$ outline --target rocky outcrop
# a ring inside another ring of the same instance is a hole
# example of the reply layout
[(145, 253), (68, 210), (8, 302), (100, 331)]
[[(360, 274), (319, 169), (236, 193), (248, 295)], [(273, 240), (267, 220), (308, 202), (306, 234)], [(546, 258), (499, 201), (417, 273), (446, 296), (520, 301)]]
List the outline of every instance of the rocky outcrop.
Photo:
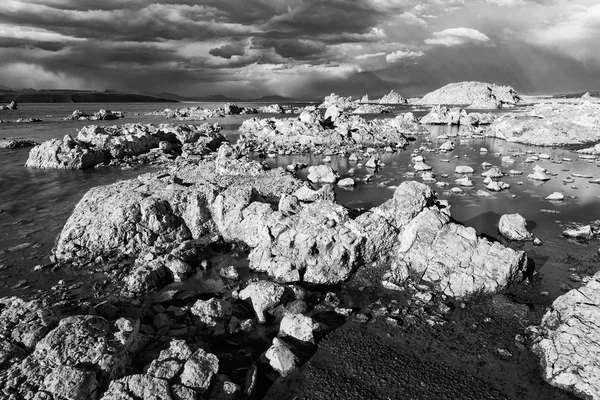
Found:
[[(256, 271), (265, 272), (281, 281), (333, 285), (347, 280), (363, 266), (373, 262), (385, 262), (394, 266), (389, 279), (399, 285), (410, 276), (416, 276), (452, 296), (461, 297), (477, 291), (492, 291), (505, 286), (519, 273), (525, 255), (477, 236), (474, 230), (452, 223), (448, 205), (435, 200), (435, 193), (427, 186), (413, 182), (402, 182), (390, 201), (355, 218), (348, 209), (334, 202), (330, 196), (307, 188), (297, 179), (281, 170), (263, 171), (259, 163), (239, 160), (235, 149), (225, 145), (221, 147), (217, 161), (202, 163), (188, 170), (179, 169), (177, 177), (167, 174), (154, 174), (90, 190), (78, 204), (57, 241), (54, 254), (58, 261), (83, 264), (117, 256), (127, 256), (137, 260), (125, 281), (129, 292), (142, 293), (160, 282), (181, 280), (190, 274), (189, 262), (180, 255), (179, 246), (193, 240), (192, 247), (222, 239), (227, 242), (241, 242), (250, 247), (249, 266)], [(254, 165), (260, 166), (251, 174)]]
[(262, 106), (257, 109), (259, 113), (267, 113), (280, 114), (284, 114), (285, 110), (278, 104), (271, 104), (273, 105), (266, 106)]
[(62, 140), (53, 139), (33, 148), (26, 163), (26, 167), (48, 169), (80, 169), (92, 167), (100, 164), (148, 153), (151, 149), (160, 148), (163, 141), (165, 151), (173, 151), (177, 148), (180, 152), (185, 149), (185, 144), (194, 143), (194, 153), (209, 152), (216, 149), (225, 139), (219, 132), (221, 128), (217, 125), (204, 124), (199, 126), (189, 125), (177, 125), (127, 124), (118, 126), (99, 126), (93, 125), (82, 128), (75, 139), (67, 135)]
[(391, 146), (403, 149), (408, 143), (405, 134), (423, 133), (425, 131), (417, 122), (412, 113), (402, 114), (392, 119), (376, 119), (368, 121), (359, 116), (337, 112), (334, 118), (324, 118), (316, 111), (305, 110), (298, 118), (274, 119), (250, 119), (243, 122), (239, 130), (242, 135), (238, 143), (243, 147), (259, 152), (288, 154), (311, 153), (326, 151), (336, 153), (343, 151), (352, 151), (356, 148), (365, 145), (383, 147)]
[(393, 90), (392, 90), (387, 94), (378, 100), (373, 101), (376, 103), (383, 104), (405, 104), (407, 103), (407, 99), (402, 96), (398, 93), (397, 93)]
[(530, 107), (525, 113), (503, 115), (497, 118), (486, 132), (486, 136), (504, 139), (508, 141), (538, 146), (560, 146), (589, 144), (594, 144), (600, 141), (600, 104), (590, 102), (579, 104), (541, 104)]
[(220, 108), (216, 109), (207, 109), (200, 107), (183, 107), (185, 108), (171, 109), (168, 108), (161, 111), (157, 111), (145, 114), (147, 115), (160, 116), (168, 119), (172, 119), (182, 121), (202, 121), (208, 118), (220, 118), (225, 117), (224, 110)]
[(323, 109), (327, 109), (332, 106), (336, 106), (341, 110), (352, 108), (356, 108), (358, 105), (358, 101), (353, 100), (351, 96), (347, 97), (340, 96), (333, 93), (330, 95), (325, 97), (323, 102), (317, 107)]
[(491, 124), (495, 117), (491, 114), (475, 113), (467, 113), (464, 109), (456, 108), (452, 108), (452, 109), (439, 105), (432, 108), (430, 112), (419, 120), (420, 124), (441, 125), (465, 125), (469, 126), (474, 125), (484, 125)]
[[(255, 200), (266, 199), (276, 202), (281, 194), (290, 193), (302, 186), (301, 182), (281, 170), (265, 171), (260, 163), (232, 159), (228, 165), (222, 160), (207, 162), (172, 175), (163, 173), (144, 175), (134, 179), (91, 189), (78, 204), (64, 227), (57, 241), (54, 252), (57, 260), (64, 262), (88, 262), (102, 256), (111, 257), (120, 254), (135, 257), (146, 251), (167, 255), (185, 241), (191, 240), (214, 241), (220, 233), (228, 240), (238, 239), (246, 226), (242, 224), (244, 209), (254, 202), (253, 211), (257, 212), (260, 207), (271, 210), (267, 203), (258, 204)], [(254, 176), (243, 175), (238, 172), (236, 162), (247, 172), (257, 168)], [(259, 229), (255, 225), (257, 216), (253, 216), (245, 222), (249, 229)], [(150, 271), (161, 270), (159, 265)]]
[(64, 118), (63, 120), (67, 121), (71, 121), (75, 120), (84, 121), (109, 120), (115, 120), (126, 117), (121, 111), (113, 111), (101, 109), (97, 113), (89, 114), (79, 110), (75, 110), (70, 116)]
[(35, 146), (39, 143), (37, 143), (31, 140), (22, 138), (0, 138), (0, 149), (9, 149), (21, 147), (28, 147)]
[(509, 86), (498, 86), (494, 84), (479, 82), (460, 82), (458, 83), (451, 83), (426, 95), (415, 103), (423, 105), (466, 105), (470, 108), (479, 108), (484, 109), (489, 108), (494, 109), (514, 105), (520, 102), (520, 98), (515, 90)]
[(385, 281), (393, 285), (402, 284), (409, 276), (426, 283), (451, 296), (460, 297), (467, 296), (472, 293), (494, 291), (506, 286), (519, 276), (526, 262), (525, 254), (505, 247), (499, 243), (477, 236), (475, 230), (452, 222), (448, 205), (435, 200), (436, 195), (428, 186), (415, 182), (403, 182), (396, 190), (394, 197), (365, 215), (376, 215), (383, 218), (392, 228), (392, 232), (397, 232), (397, 239), (388, 247), (378, 249), (377, 255), (389, 254), (391, 267), (384, 276)]
[(533, 350), (541, 359), (544, 378), (551, 384), (572, 392), (583, 398), (590, 399), (600, 399), (600, 327), (598, 323), (600, 319), (600, 273), (596, 273), (586, 284), (577, 289), (572, 290), (556, 299), (543, 318), (540, 326), (530, 329), (533, 335)]
[[(119, 378), (124, 375), (131, 363), (132, 354), (139, 349), (139, 320), (130, 318), (121, 318), (111, 321), (97, 315), (86, 315), (82, 309), (70, 306), (63, 309), (80, 315), (61, 316), (60, 306), (51, 308), (13, 298), (2, 300), (4, 308), (0, 314), (0, 322), (5, 338), (10, 338), (16, 343), (26, 347), (30, 353), (26, 356), (17, 354), (10, 363), (0, 369), (0, 387), (7, 396), (11, 393), (19, 398), (27, 398), (27, 393), (41, 392), (59, 398), (66, 398), (80, 400), (97, 398), (98, 382)], [(1, 343), (11, 343), (1, 339)]]
[(225, 116), (226, 115), (251, 114), (255, 114), (259, 111), (255, 108), (251, 107), (241, 107), (233, 103), (226, 103), (223, 108)]

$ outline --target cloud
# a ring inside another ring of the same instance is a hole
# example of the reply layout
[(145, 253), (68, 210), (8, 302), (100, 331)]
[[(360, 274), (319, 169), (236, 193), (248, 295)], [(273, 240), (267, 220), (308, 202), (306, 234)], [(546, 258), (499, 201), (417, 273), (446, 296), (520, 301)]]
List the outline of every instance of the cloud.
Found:
[(461, 27), (459, 28), (453, 28), (447, 29), (437, 32), (433, 32), (432, 38), (425, 40), (425, 43), (430, 45), (453, 46), (457, 46), (466, 44), (481, 43), (485, 43), (490, 42), (490, 38), (484, 34), (474, 29)]
[(388, 92), (390, 87), (419, 93), (419, 87), (436, 87), (457, 79), (475, 79), (517, 84), (527, 88), (558, 87), (556, 82), (584, 86), (599, 76), (600, 10), (591, 0), (390, 0), (245, 0), (242, 7), (239, 0), (76, 0), (4, 0), (0, 9), (0, 84), (16, 80), (27, 86), (43, 85), (50, 88), (53, 78), (56, 86), (99, 89), (108, 88), (154, 92), (166, 90), (188, 95), (222, 93), (255, 97), (272, 93), (317, 97), (332, 91), (355, 94), (373, 91)]
[(592, 63), (600, 67), (600, 22), (600, 5), (595, 5), (588, 8), (584, 8), (572, 13), (564, 18), (558, 18), (554, 21), (549, 21), (547, 26), (538, 28), (531, 31), (527, 40), (528, 42), (569, 56), (586, 63)]
[(228, 44), (217, 48), (213, 48), (209, 50), (209, 54), (217, 57), (221, 57), (227, 59), (231, 59), (232, 56), (241, 56), (245, 54), (245, 46), (241, 43), (237, 43), (235, 44)]
[(412, 59), (420, 57), (424, 55), (425, 54), (421, 51), (417, 51), (407, 50), (405, 51), (400, 50), (387, 54), (385, 58), (388, 63), (392, 63), (407, 59)]

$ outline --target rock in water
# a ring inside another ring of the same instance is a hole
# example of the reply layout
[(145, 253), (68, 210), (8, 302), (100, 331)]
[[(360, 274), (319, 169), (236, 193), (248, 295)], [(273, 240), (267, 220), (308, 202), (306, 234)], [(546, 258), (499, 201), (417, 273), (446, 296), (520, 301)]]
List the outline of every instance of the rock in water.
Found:
[[(376, 103), (383, 104), (403, 104), (407, 103), (407, 99), (402, 96), (394, 91), (395, 90), (391, 90), (390, 93), (387, 94), (378, 100), (375, 100)], [(368, 97), (366, 100), (368, 101)]]
[(508, 239), (512, 240), (521, 241), (528, 241), (533, 240), (533, 234), (527, 231), (526, 226), (527, 224), (525, 219), (520, 214), (516, 213), (514, 214), (506, 214), (501, 216), (499, 223), (499, 231), (502, 235)]
[(493, 243), (482, 237), (478, 237), (474, 229), (453, 223), (448, 205), (435, 199), (436, 195), (428, 186), (417, 182), (403, 182), (396, 190), (392, 199), (364, 214), (359, 222), (372, 221), (377, 216), (383, 217), (398, 233), (398, 239), (386, 242), (386, 234), (379, 236), (380, 243), (376, 253), (380, 259), (382, 254), (388, 254), (390, 266), (383, 279), (395, 284), (402, 283), (409, 276), (420, 276), (423, 281), (433, 285), (439, 290), (450, 296), (461, 297), (480, 291), (488, 292), (496, 290), (509, 284), (523, 268), (526, 262), (525, 253), (506, 248), (499, 243)]
[(311, 166), (308, 168), (309, 174), (307, 178), (309, 181), (317, 183), (336, 183), (339, 178), (339, 176), (336, 171), (333, 170), (330, 166), (326, 165), (320, 165), (316, 166)]
[(511, 86), (498, 86), (494, 84), (479, 82), (459, 82), (457, 83), (451, 83), (430, 93), (426, 94), (423, 98), (416, 102), (416, 104), (431, 105), (443, 104), (460, 105), (468, 105), (474, 108), (502, 108), (503, 105), (515, 105), (521, 100), (516, 91)]
[(533, 329), (534, 337), (533, 350), (541, 359), (544, 377), (550, 384), (572, 392), (583, 398), (600, 399), (600, 326), (598, 322), (600, 318), (600, 272), (597, 272), (588, 283), (557, 298), (543, 318), (541, 324), (538, 328)]

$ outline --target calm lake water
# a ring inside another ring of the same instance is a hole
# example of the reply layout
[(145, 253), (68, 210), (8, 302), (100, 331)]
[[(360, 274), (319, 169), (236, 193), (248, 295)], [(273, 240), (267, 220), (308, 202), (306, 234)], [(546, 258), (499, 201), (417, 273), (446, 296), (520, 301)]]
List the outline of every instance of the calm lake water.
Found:
[[(583, 243), (562, 238), (560, 223), (577, 222), (586, 223), (599, 218), (600, 185), (589, 184), (589, 178), (572, 177), (573, 173), (600, 177), (599, 161), (580, 159), (576, 153), (566, 150), (525, 146), (494, 139), (452, 139), (456, 144), (455, 150), (449, 153), (420, 152), (439, 180), (449, 182), (449, 186), (443, 189), (433, 185), (440, 197), (450, 201), (454, 218), (467, 226), (474, 227), (478, 233), (498, 237), (497, 224), (501, 214), (518, 212), (526, 218), (529, 230), (544, 243), (539, 248), (530, 243), (510, 243), (512, 247), (524, 249), (536, 263), (537, 270), (544, 276), (540, 290), (548, 291), (552, 297), (560, 296), (562, 284), (577, 285), (568, 278), (571, 273), (590, 274), (599, 268), (598, 241)], [(0, 215), (0, 296), (27, 293), (36, 288), (50, 287), (60, 279), (77, 280), (72, 272), (32, 272), (34, 265), (47, 263), (54, 241), (78, 200), (92, 187), (131, 178), (153, 170), (144, 166), (131, 171), (113, 168), (79, 171), (60, 171), (28, 169), (23, 166), (31, 149), (0, 150), (0, 209), (5, 210)], [(170, 108), (200, 105), (207, 108), (217, 108), (223, 104), (199, 103), (182, 104), (166, 103), (87, 104), (21, 104), (17, 111), (0, 111), (0, 119), (41, 118), (42, 123), (0, 124), (0, 137), (20, 137), (40, 141), (76, 134), (81, 127), (91, 124), (158, 123), (173, 122), (161, 117), (143, 115), (149, 112)], [(355, 179), (363, 178), (368, 174), (374, 174), (369, 183), (360, 181), (354, 190), (336, 189), (339, 202), (350, 207), (371, 208), (393, 197), (393, 187), (408, 179), (421, 180), (418, 173), (412, 178), (411, 152), (416, 148), (437, 149), (446, 139), (437, 138), (457, 128), (431, 127), (429, 134), (417, 137), (404, 152), (379, 155), (386, 165), (375, 174), (342, 157), (332, 157), (331, 165), (344, 178), (350, 168), (356, 168)], [(489, 169), (481, 166), (484, 161), (499, 167), (506, 173), (510, 170), (521, 170), (524, 175), (506, 176), (502, 179), (511, 185), (510, 189), (487, 198), (477, 197), (476, 190), (485, 190), (481, 173)], [(123, 111), (127, 117), (118, 121), (61, 121), (75, 109), (92, 113), (102, 108)], [(459, 165), (470, 165), (476, 172), (471, 176), (475, 188), (464, 188), (461, 195), (450, 194), (450, 189), (457, 187), (455, 169)], [(223, 133), (233, 141), (237, 140), (237, 130), (242, 121), (253, 116), (243, 115), (209, 120), (223, 125)], [(272, 166), (285, 166), (294, 162), (317, 164), (322, 163), (322, 156), (281, 156), (266, 160)], [(526, 179), (537, 163), (554, 176), (544, 183)], [(528, 152), (549, 154), (551, 158), (531, 164), (525, 163)], [(558, 203), (543, 199), (554, 192), (564, 193), (565, 201)], [(397, 107), (389, 117), (404, 111), (423, 112), (409, 107)], [(512, 154), (515, 164), (503, 165), (500, 158)], [(540, 209), (557, 210), (559, 214), (540, 214)], [(479, 153), (482, 147), (488, 149), (487, 153)], [(298, 173), (304, 178), (307, 170)]]

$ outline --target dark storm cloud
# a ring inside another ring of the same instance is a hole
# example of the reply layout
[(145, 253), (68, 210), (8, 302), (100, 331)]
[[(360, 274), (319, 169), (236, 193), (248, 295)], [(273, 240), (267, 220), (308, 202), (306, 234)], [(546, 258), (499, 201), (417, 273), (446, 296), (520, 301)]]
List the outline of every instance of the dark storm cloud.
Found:
[(210, 55), (227, 59), (231, 59), (232, 56), (241, 56), (245, 54), (245, 49), (243, 43), (232, 44), (224, 45), (220, 47), (216, 48), (212, 48), (209, 52)]
[(599, 53), (596, 37), (599, 30), (595, 22), (600, 13), (592, 0), (485, 0), (202, 0), (3, 0), (0, 9), (0, 84), (16, 77), (26, 82), (33, 71), (48, 75), (44, 83), (55, 78), (57, 87), (62, 84), (98, 88), (108, 87), (129, 90), (181, 90), (183, 94), (242, 93), (254, 96), (266, 93), (309, 96), (334, 91), (348, 94), (387, 92), (386, 88), (404, 89), (414, 93), (420, 88), (435, 88), (453, 80), (476, 79), (508, 84), (532, 91), (564, 85), (584, 85), (598, 77)]

